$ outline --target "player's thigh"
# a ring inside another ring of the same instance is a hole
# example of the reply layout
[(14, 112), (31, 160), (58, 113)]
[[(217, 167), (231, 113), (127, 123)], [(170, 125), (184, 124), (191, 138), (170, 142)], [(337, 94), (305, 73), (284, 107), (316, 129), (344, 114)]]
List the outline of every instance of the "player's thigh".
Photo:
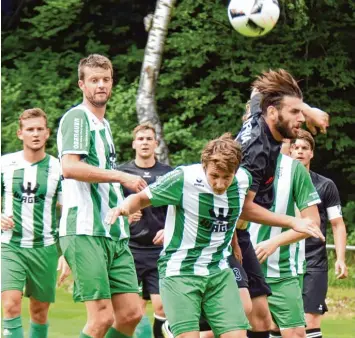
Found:
[(327, 271), (307, 271), (304, 277), (303, 286), (303, 297), (304, 309), (305, 313), (308, 313), (318, 315), (323, 315), (328, 309), (325, 301), (327, 293), (328, 287), (328, 275)]
[(107, 256), (108, 252), (105, 238), (82, 235), (75, 235), (71, 236), (65, 236), (60, 238), (60, 243), (63, 254), (71, 270), (74, 281), (74, 288), (73, 297), (75, 302), (79, 301), (83, 302), (104, 299), (110, 299), (111, 297), (110, 287), (107, 268), (108, 260)]
[(176, 337), (187, 332), (192, 332), (199, 331), (199, 321), (201, 312), (202, 296), (205, 290), (206, 282), (206, 277), (202, 276), (171, 276), (160, 279), (160, 293), (163, 303), (163, 307), (174, 337)]
[(305, 324), (302, 295), (302, 291), (297, 277), (291, 277), (280, 280), (273, 281), (272, 278), (267, 279), (272, 291), (272, 295), (268, 297), (268, 302), (270, 311), (275, 322), (280, 329), (281, 330), (302, 327), (304, 328)]
[(55, 301), (56, 283), (57, 274), (58, 254), (57, 245), (54, 244), (49, 246), (37, 248), (31, 248), (27, 253), (28, 269), (26, 287), (25, 296), (33, 298), (43, 304), (38, 306), (45, 308), (50, 305), (46, 303), (51, 303)]
[(2, 243), (1, 246), (1, 291), (18, 290), (22, 294), (26, 281), (27, 268), (27, 264), (25, 256), (23, 255), (23, 251), (27, 249), (22, 248), (9, 244)]
[(249, 326), (240, 296), (239, 291), (236, 286), (234, 275), (231, 269), (227, 269), (208, 277), (208, 282), (205, 294), (204, 293), (202, 306), (203, 312), (215, 335), (218, 336), (230, 331), (242, 330), (246, 330)]
[(131, 252), (126, 242), (124, 241), (119, 241), (115, 243), (114, 252), (111, 253), (112, 259), (109, 260), (108, 272), (110, 288), (111, 295), (117, 294), (132, 293), (139, 295), (139, 290), (137, 276), (133, 257)]

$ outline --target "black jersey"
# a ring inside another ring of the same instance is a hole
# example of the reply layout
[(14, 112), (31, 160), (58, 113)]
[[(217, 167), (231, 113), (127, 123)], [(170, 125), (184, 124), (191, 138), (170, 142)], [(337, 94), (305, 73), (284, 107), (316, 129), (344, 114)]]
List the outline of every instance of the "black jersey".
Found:
[[(162, 246), (154, 245), (152, 241), (158, 231), (164, 228), (167, 208), (166, 206), (158, 207), (154, 207), (150, 206), (142, 210), (142, 217), (140, 221), (134, 222), (130, 225), (130, 237), (129, 246), (138, 249), (152, 249), (161, 250)], [(160, 162), (156, 162), (154, 166), (150, 168), (141, 168), (136, 165), (134, 160), (118, 166), (117, 170), (136, 175), (142, 177), (149, 184), (153, 183), (161, 176), (162, 176), (173, 169), (169, 166)], [(126, 197), (133, 193), (135, 193), (123, 187), (124, 196)]]
[[(317, 205), (320, 217), (320, 225), (323, 235), (326, 236), (327, 221), (338, 217), (342, 217), (341, 210), (341, 203), (338, 190), (333, 181), (325, 177), (314, 172), (310, 171), (311, 179), (318, 193), (321, 200), (321, 203)], [(309, 271), (323, 271), (328, 270), (328, 265), (326, 249), (326, 243), (314, 237), (306, 238), (306, 245), (305, 245), (307, 269)]]
[(241, 130), (237, 136), (236, 140), (242, 145), (242, 161), (241, 166), (247, 169), (252, 176), (253, 180), (250, 190), (256, 193), (254, 202), (270, 210), (274, 200), (274, 189), (273, 185), (278, 157), (280, 152), (281, 143), (274, 139), (268, 126), (264, 118), (261, 114), (260, 104), (261, 94), (255, 94), (251, 100), (251, 115), (248, 120), (244, 122)]

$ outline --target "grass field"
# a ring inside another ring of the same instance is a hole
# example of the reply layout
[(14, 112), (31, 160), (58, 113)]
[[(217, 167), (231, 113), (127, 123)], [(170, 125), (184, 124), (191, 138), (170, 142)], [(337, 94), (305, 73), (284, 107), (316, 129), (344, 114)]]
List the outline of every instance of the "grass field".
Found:
[[(328, 299), (329, 313), (325, 315), (322, 325), (323, 335), (324, 338), (355, 338), (355, 289), (346, 288), (330, 287), (328, 294)], [(81, 329), (84, 325), (86, 316), (85, 309), (83, 304), (73, 302), (71, 294), (64, 288), (59, 288), (57, 292), (57, 298), (56, 303), (51, 306), (49, 319), (50, 323), (49, 338), (77, 338)], [(23, 304), (23, 324), (26, 332), (28, 332), (29, 321), (28, 308), (28, 299), (25, 298)], [(148, 310), (151, 316), (151, 309), (149, 306)]]

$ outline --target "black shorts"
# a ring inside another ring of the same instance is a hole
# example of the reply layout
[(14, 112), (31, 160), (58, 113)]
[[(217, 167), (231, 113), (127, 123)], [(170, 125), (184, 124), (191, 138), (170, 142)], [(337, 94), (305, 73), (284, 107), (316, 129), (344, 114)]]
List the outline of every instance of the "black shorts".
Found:
[(248, 288), (248, 278), (245, 271), (242, 266), (242, 264), (233, 256), (235, 255), (232, 255), (228, 257), (228, 262), (230, 266), (230, 267), (233, 271), (238, 288)]
[(242, 266), (247, 276), (248, 283), (248, 287), (251, 298), (253, 298), (264, 295), (268, 296), (272, 294), (271, 290), (269, 286), (266, 282), (254, 249), (250, 239), (250, 233), (246, 230), (237, 230), (238, 241), (243, 257)]
[(159, 277), (157, 265), (157, 261), (159, 258), (160, 251), (147, 249), (145, 250), (140, 250), (135, 248), (131, 248), (132, 256), (133, 254), (135, 264), (138, 282), (142, 287), (142, 299), (149, 300), (151, 294), (159, 294)]
[(304, 276), (303, 285), (303, 297), (304, 309), (305, 313), (323, 314), (328, 311), (325, 301), (327, 293), (328, 285), (328, 271), (307, 271)]

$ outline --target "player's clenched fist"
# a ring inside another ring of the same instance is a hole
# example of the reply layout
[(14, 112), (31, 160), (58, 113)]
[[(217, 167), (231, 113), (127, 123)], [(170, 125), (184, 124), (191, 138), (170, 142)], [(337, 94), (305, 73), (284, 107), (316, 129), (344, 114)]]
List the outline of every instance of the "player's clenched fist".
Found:
[(316, 108), (309, 107), (309, 106), (305, 104), (307, 107), (305, 111), (306, 117), (306, 123), (307, 127), (309, 130), (313, 135), (317, 134), (317, 129), (315, 128), (319, 128), (321, 133), (325, 134), (329, 125), (329, 115), (325, 112), (320, 109)]
[(12, 216), (6, 216), (3, 214), (1, 214), (1, 229), (4, 230), (9, 230), (13, 228), (14, 226), (14, 222)]
[(146, 181), (142, 178), (139, 176), (134, 175), (126, 173), (120, 172), (121, 174), (121, 178), (120, 183), (126, 188), (132, 191), (137, 192), (138, 192), (144, 189), (147, 185)]

